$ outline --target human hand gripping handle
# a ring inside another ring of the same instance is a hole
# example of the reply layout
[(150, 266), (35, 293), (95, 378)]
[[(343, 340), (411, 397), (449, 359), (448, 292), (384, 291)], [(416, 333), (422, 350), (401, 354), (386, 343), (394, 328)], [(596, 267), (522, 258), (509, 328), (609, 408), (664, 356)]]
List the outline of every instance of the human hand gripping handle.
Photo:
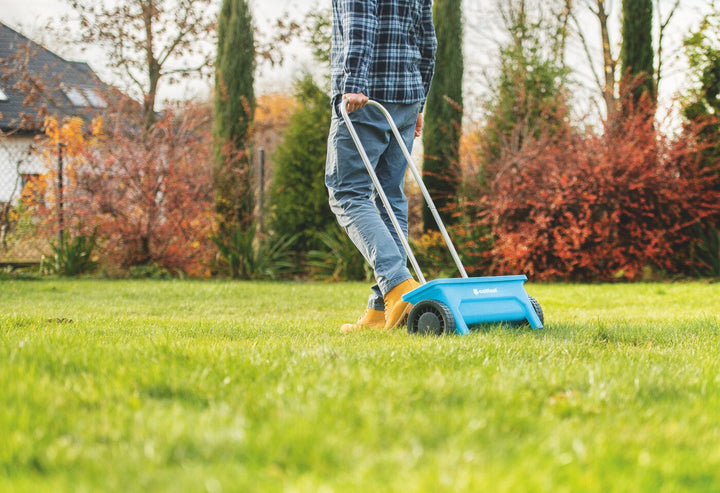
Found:
[[(345, 93), (342, 97), (343, 100), (347, 101), (346, 106), (348, 113), (362, 108), (368, 103), (369, 99), (365, 94), (359, 93)], [(415, 127), (414, 137), (417, 138), (421, 136), (424, 123), (423, 114), (419, 112)]]
[(360, 109), (366, 105), (369, 100), (368, 96), (364, 94), (360, 93), (345, 93), (342, 97), (343, 100), (347, 101), (346, 107), (348, 112), (351, 112)]

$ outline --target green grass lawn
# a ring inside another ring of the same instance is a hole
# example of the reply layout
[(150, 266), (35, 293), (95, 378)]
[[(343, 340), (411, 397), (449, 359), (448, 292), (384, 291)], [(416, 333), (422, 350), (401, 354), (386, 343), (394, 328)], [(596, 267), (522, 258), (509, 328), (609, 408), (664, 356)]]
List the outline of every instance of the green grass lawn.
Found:
[(365, 285), (349, 284), (62, 280), (20, 281), (0, 280), (0, 491), (240, 491), (244, 492), (505, 491), (720, 491), (720, 284), (700, 283), (611, 285), (527, 285), (528, 291), (542, 303), (547, 321), (545, 329), (486, 327), (464, 337), (418, 338), (403, 332), (340, 335), (338, 327), (358, 317), (367, 295)]

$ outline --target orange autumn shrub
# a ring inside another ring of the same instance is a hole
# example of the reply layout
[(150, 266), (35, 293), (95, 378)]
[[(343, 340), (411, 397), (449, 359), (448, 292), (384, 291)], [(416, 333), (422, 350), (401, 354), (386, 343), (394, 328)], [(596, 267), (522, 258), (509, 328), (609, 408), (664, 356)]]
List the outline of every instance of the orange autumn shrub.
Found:
[[(46, 127), (48, 156), (54, 163), (57, 159), (57, 143), (61, 141), (66, 171), (64, 205), (67, 227), (75, 233), (88, 235), (95, 231), (100, 239), (100, 261), (109, 272), (121, 275), (133, 266), (154, 265), (172, 272), (190, 276), (205, 277), (210, 275), (210, 267), (215, 251), (209, 239), (213, 214), (213, 193), (210, 124), (209, 115), (201, 108), (190, 105), (178, 111), (168, 111), (150, 129), (144, 129), (141, 123), (119, 117), (106, 121), (104, 126), (94, 124), (88, 132), (77, 119), (61, 124), (50, 120)], [(54, 197), (48, 206), (54, 209)]]

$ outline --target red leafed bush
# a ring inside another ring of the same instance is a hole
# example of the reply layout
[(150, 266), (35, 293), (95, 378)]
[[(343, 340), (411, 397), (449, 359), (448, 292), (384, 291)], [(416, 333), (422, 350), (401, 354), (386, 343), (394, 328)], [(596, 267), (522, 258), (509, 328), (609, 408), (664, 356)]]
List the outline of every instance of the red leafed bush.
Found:
[(150, 130), (123, 122), (111, 122), (112, 126), (106, 125), (106, 134), (93, 145), (86, 148), (75, 166), (74, 186), (69, 193), (73, 215), (85, 228), (96, 227), (102, 242), (102, 255), (105, 263), (123, 270), (133, 266), (153, 264), (175, 272), (180, 271), (191, 276), (207, 276), (214, 251), (209, 238), (212, 225), (213, 199), (211, 144), (208, 113), (194, 107), (189, 107), (177, 112), (168, 112)]
[(690, 252), (696, 239), (693, 233), (702, 222), (717, 221), (720, 214), (719, 164), (704, 162), (702, 156), (703, 144), (696, 138), (700, 125), (688, 127), (680, 137), (670, 138), (659, 133), (643, 110), (629, 116), (598, 136), (589, 131), (582, 135), (570, 128), (555, 132), (553, 136), (526, 140), (518, 151), (487, 167), (485, 185), (478, 191), (480, 198), (471, 205), (479, 212), (475, 217), (477, 227), (490, 228), (494, 238), (493, 246), (485, 253), (491, 261), (493, 273), (524, 273), (535, 279), (594, 280), (638, 280), (648, 268), (667, 273), (683, 273), (692, 269)]

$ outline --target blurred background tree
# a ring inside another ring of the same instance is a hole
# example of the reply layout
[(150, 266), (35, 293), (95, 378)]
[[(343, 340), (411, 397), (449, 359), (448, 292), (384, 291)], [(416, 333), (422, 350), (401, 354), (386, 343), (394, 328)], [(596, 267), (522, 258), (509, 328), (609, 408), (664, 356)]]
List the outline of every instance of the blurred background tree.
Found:
[[(229, 245), (237, 235), (254, 235), (254, 180), (250, 145), (252, 124), (255, 110), (254, 78), (256, 57), (251, 14), (248, 4), (245, 0), (223, 0), (219, 17), (218, 28), (217, 58), (215, 68), (215, 116), (213, 132), (215, 165), (215, 201), (217, 228), (214, 240), (220, 247)], [(230, 276), (237, 277), (239, 273), (231, 268)]]
[(655, 103), (657, 98), (654, 74), (653, 23), (653, 7), (652, 0), (623, 0), (622, 8), (622, 43), (621, 56), (623, 85), (633, 93), (633, 100), (636, 104), (643, 95)]
[(107, 62), (132, 95), (140, 97), (143, 107), (143, 120), (147, 127), (156, 121), (158, 93), (162, 83), (173, 83), (187, 77), (196, 76), (206, 77), (210, 75), (214, 53), (217, 13), (214, 0), (64, 0), (71, 7), (78, 23), (65, 23), (80, 28), (69, 32), (69, 36), (84, 45), (100, 46), (107, 57)]
[(507, 3), (498, 4), (509, 41), (499, 49), (497, 76), (492, 87), (491, 96), (486, 105), (484, 140), (481, 146), (483, 174), (505, 172), (504, 167), (512, 165), (511, 154), (521, 149), (526, 139), (539, 136), (543, 132), (562, 125), (567, 116), (566, 93), (569, 71), (565, 63), (565, 47), (568, 36), (569, 11), (566, 0), (556, 0), (548, 2), (539, 10), (531, 11), (525, 0), (514, 0)]
[[(720, 84), (720, 33), (717, 28), (720, 22), (720, 6), (713, 2), (712, 11), (703, 18), (698, 27), (685, 40), (685, 47), (689, 63), (692, 86), (685, 96), (683, 114), (686, 120), (686, 128), (694, 122), (705, 122), (698, 137), (704, 145), (704, 166), (716, 170), (716, 179), (715, 192), (720, 191), (720, 170), (717, 165), (720, 160)], [(698, 248), (694, 252), (700, 265), (698, 270), (703, 275), (720, 276), (720, 210), (711, 217), (696, 227), (696, 234), (700, 241)]]
[[(425, 122), (423, 134), (424, 157), (423, 168), (423, 179), (445, 223), (450, 222), (452, 218), (445, 210), (449, 204), (453, 204), (457, 199), (457, 191), (460, 183), (459, 170), (459, 151), (463, 114), (463, 77), (464, 69), (462, 4), (461, 0), (436, 0), (433, 5), (433, 13), (438, 43), (434, 78), (425, 107)], [(423, 230), (437, 231), (438, 227), (429, 208), (423, 206)]]
[(325, 230), (336, 222), (328, 204), (328, 195), (324, 180), (325, 163), (327, 150), (327, 136), (330, 125), (330, 107), (327, 94), (314, 81), (311, 76), (307, 75), (297, 82), (296, 95), (297, 107), (290, 116), (287, 129), (274, 157), (275, 168), (270, 198), (272, 208), (269, 220), (271, 230), (277, 234), (298, 233), (299, 237), (295, 245), (296, 252), (301, 255), (320, 246), (317, 239), (317, 234)]

